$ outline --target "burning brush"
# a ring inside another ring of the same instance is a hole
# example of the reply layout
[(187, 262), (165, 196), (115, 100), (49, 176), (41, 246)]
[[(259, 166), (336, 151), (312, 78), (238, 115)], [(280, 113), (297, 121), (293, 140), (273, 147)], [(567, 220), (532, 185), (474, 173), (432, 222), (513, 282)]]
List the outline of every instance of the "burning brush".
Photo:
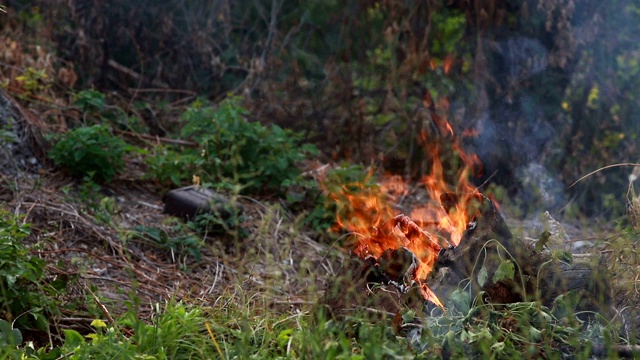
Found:
[(443, 248), (434, 237), (424, 231), (408, 217), (401, 214), (388, 221), (369, 238), (359, 241), (352, 253), (368, 262), (372, 262), (388, 277), (388, 282), (396, 286), (401, 292), (405, 292), (412, 286), (417, 284), (423, 297), (437, 305), (443, 307), (439, 300), (422, 280), (426, 279), (433, 268), (438, 254)]

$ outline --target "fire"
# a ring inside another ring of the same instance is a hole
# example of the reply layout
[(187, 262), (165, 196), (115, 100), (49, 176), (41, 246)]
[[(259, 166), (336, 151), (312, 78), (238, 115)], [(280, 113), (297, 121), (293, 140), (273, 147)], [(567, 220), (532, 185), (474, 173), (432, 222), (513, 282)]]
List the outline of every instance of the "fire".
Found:
[[(458, 246), (469, 223), (477, 214), (477, 206), (480, 195), (469, 179), (472, 174), (482, 171), (480, 162), (476, 155), (464, 152), (455, 135), (453, 128), (444, 115), (450, 104), (444, 97), (434, 101), (427, 91), (422, 104), (430, 110), (432, 118), (440, 133), (436, 138), (430, 138), (426, 130), (418, 134), (418, 142), (425, 147), (424, 153), (429, 155), (431, 164), (428, 174), (424, 175), (416, 186), (426, 189), (431, 201), (414, 208), (408, 216), (404, 216), (393, 205), (409, 193), (412, 188), (400, 176), (385, 175), (376, 189), (362, 184), (348, 184), (338, 191), (330, 194), (339, 206), (338, 213), (334, 230), (345, 230), (357, 236), (352, 252), (362, 258), (373, 256), (377, 259), (387, 250), (393, 250), (404, 247), (410, 250), (418, 259), (418, 267), (413, 275), (415, 280), (419, 285), (424, 298), (440, 306), (441, 302), (423, 282), (432, 270), (439, 252), (443, 246)], [(454, 177), (447, 176), (442, 160), (442, 149), (448, 149), (454, 152), (461, 161), (462, 165)], [(473, 136), (473, 132), (466, 132), (462, 136)]]

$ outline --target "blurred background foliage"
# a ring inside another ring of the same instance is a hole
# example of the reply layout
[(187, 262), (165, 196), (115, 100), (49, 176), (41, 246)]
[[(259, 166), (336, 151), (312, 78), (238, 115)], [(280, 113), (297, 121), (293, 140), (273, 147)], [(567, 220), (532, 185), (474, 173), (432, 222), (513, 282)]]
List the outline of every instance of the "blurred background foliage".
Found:
[[(428, 0), (424, 1), (322, 0), (234, 0), (111, 0), (7, 0), (8, 12), (0, 25), (6, 47), (11, 50), (13, 33), (34, 33), (34, 43), (52, 45), (55, 62), (33, 62), (33, 68), (12, 72), (12, 53), (5, 52), (1, 59), (6, 87), (18, 86), (35, 94), (50, 90), (50, 80), (70, 89), (95, 88), (105, 93), (116, 92), (134, 104), (131, 111), (139, 111), (150, 135), (171, 136), (179, 133), (177, 122), (165, 108), (202, 95), (215, 103), (231, 94), (242, 96), (253, 120), (302, 132), (306, 140), (317, 145), (325, 160), (347, 160), (381, 166), (387, 171), (416, 179), (430, 170), (428, 153), (433, 143), (452, 143), (443, 122), (447, 120), (467, 151), (478, 154), (485, 167), (475, 180), (479, 185), (488, 180), (507, 189), (507, 196), (518, 199), (526, 207), (549, 210), (570, 206), (587, 215), (620, 215), (624, 210), (622, 199), (627, 189), (629, 169), (619, 168), (603, 171), (567, 190), (568, 185), (593, 170), (609, 164), (638, 161), (640, 69), (640, 4), (625, 1), (567, 0)], [(445, 146), (442, 155), (451, 177), (457, 172), (456, 147)]]

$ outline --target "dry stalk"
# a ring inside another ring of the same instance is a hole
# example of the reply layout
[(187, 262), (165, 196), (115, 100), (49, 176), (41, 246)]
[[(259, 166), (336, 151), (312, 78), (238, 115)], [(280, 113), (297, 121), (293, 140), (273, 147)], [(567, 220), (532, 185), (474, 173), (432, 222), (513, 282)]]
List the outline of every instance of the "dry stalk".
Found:
[(627, 212), (629, 223), (632, 228), (636, 230), (640, 230), (640, 196), (637, 196), (634, 190), (633, 181), (630, 181), (627, 193)]

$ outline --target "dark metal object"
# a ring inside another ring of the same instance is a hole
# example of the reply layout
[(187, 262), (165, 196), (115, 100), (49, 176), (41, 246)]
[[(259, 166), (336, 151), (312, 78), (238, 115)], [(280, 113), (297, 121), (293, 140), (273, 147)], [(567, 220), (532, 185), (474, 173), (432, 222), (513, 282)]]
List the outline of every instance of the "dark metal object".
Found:
[(163, 198), (164, 206), (164, 213), (182, 218), (186, 221), (193, 220), (198, 214), (211, 213), (221, 218), (227, 218), (232, 216), (232, 212), (237, 213), (241, 211), (239, 204), (233, 202), (226, 197), (217, 193), (211, 189), (198, 186), (189, 186), (169, 191)]

